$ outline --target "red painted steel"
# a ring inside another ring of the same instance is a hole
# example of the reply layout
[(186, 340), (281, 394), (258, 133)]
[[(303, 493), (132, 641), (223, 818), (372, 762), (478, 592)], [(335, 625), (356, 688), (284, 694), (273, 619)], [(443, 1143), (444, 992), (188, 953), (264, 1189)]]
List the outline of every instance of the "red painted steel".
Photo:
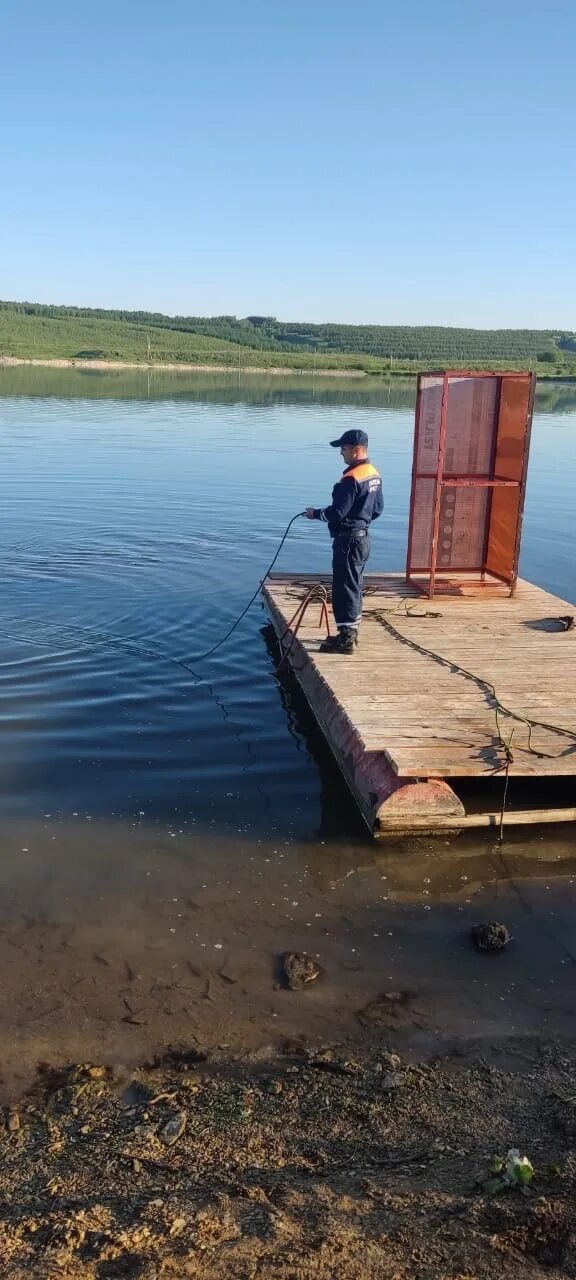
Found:
[(418, 377), (406, 577), (430, 597), (444, 589), (452, 594), (460, 582), (463, 590), (486, 590), (493, 584), (504, 584), (512, 594), (516, 584), (535, 382), (534, 374), (521, 372), (452, 370), (427, 372)]
[(447, 424), (448, 402), (448, 378), (445, 374), (443, 380), (440, 423), (438, 445), (438, 469), (435, 481), (434, 510), (431, 545), (430, 588), (429, 592), (431, 598), (434, 594), (437, 558), (441, 501), (442, 493), (442, 478), (444, 467), (444, 462)]

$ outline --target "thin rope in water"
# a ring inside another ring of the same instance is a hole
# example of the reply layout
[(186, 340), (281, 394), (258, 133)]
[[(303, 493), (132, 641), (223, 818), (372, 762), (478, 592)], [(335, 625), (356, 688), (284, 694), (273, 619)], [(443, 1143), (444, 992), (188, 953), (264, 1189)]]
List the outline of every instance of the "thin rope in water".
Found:
[(292, 526), (296, 520), (303, 516), (305, 512), (298, 512), (289, 522), (282, 537), (274, 556), (245, 608), (222, 638), (208, 650), (201, 654), (192, 656), (191, 661), (195, 662), (204, 661), (213, 655), (231, 636), (246, 615), (259, 594), (266, 580), (277, 561)]
[[(171, 663), (193, 675), (196, 680), (202, 679), (190, 664), (207, 660), (230, 638), (246, 615), (259, 594), (266, 580), (277, 561), (292, 526), (305, 512), (300, 512), (291, 518), (283, 534), (274, 556), (248, 603), (224, 635), (207, 651), (193, 656), (187, 661), (155, 650), (130, 637), (122, 637), (110, 632), (100, 631), (90, 627), (84, 627), (76, 624), (52, 623), (43, 618), (29, 617), (25, 619), (11, 618), (7, 622), (21, 622), (38, 624), (62, 636), (70, 633), (88, 637), (96, 642), (113, 646), (138, 655)], [(0, 618), (0, 635), (18, 642), (33, 643), (38, 641), (28, 636), (15, 635), (3, 629)]]

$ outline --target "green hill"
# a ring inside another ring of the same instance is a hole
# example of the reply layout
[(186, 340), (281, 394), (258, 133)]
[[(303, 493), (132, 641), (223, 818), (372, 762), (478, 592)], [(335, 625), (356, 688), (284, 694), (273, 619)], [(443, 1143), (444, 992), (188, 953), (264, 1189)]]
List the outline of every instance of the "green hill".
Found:
[(375, 373), (392, 370), (397, 372), (452, 365), (534, 367), (547, 374), (576, 372), (576, 333), (557, 330), (486, 330), (425, 326), (393, 326), (316, 324), (284, 322), (266, 316), (171, 317), (156, 313), (92, 309), (0, 301), (0, 355), (44, 359), (62, 358), (84, 360), (96, 359), (164, 363), (202, 363), (244, 367), (257, 365), (265, 367), (355, 369)]

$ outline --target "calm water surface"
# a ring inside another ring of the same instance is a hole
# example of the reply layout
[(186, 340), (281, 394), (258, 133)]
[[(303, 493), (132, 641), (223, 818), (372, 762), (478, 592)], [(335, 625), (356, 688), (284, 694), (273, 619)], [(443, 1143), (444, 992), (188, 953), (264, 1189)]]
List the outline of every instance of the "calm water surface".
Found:
[[(87, 917), (126, 924), (124, 904), (160, 876), (163, 887), (140, 905), (144, 913), (164, 912), (160, 933), (166, 942), (180, 930), (177, 900), (183, 888), (223, 885), (209, 937), (189, 928), (185, 945), (214, 946), (214, 929), (225, 933), (226, 900), (234, 893), (239, 866), (275, 887), (250, 898), (250, 911), (229, 930), (232, 946), (251, 920), (278, 911), (305, 942), (312, 921), (322, 917), (297, 895), (328, 892), (364, 867), (367, 879), (341, 902), (340, 937), (360, 928), (344, 912), (403, 900), (416, 905), (419, 930), (435, 931), (425, 912), (430, 894), (467, 903), (483, 887), (499, 893), (509, 870), (495, 864), (486, 845), (462, 843), (451, 862), (424, 843), (390, 862), (390, 883), (332, 766), (298, 706), (282, 687), (262, 629), (267, 619), (256, 604), (229, 643), (192, 675), (177, 664), (213, 645), (250, 597), (293, 513), (326, 500), (341, 463), (327, 442), (352, 424), (369, 432), (372, 458), (384, 476), (386, 511), (375, 529), (371, 569), (400, 570), (404, 561), (414, 407), (413, 386), (339, 380), (201, 378), (38, 370), (0, 370), (0, 533), (3, 583), (0, 604), (0, 817), (2, 910)], [(545, 388), (537, 397), (521, 566), (522, 574), (576, 603), (572, 521), (576, 488), (576, 390), (558, 386)], [(277, 567), (295, 572), (328, 568), (330, 549), (325, 528), (303, 521), (295, 526)], [(512, 839), (522, 869), (542, 857), (551, 876), (563, 867), (571, 884), (572, 833), (537, 844), (526, 833)], [(388, 955), (392, 978), (399, 957)], [(464, 874), (461, 857), (473, 859)]]
[[(110, 375), (0, 370), (1, 414), (0, 533), (3, 555), (0, 767), (3, 779), (2, 813), (26, 815), (52, 810), (165, 818), (177, 812), (201, 829), (249, 828), (312, 836), (321, 822), (321, 777), (301, 732), (279, 698), (275, 669), (260, 630), (265, 620), (257, 605), (231, 641), (192, 678), (174, 663), (210, 648), (249, 598), (291, 516), (305, 505), (324, 502), (340, 469), (340, 459), (326, 444), (352, 423), (370, 433), (372, 457), (385, 479), (386, 513), (375, 529), (371, 569), (400, 570), (404, 557), (413, 415), (413, 388), (281, 381), (155, 380), (150, 390), (143, 375)], [(568, 599), (576, 600), (572, 523), (576, 475), (576, 393), (555, 390), (536, 409), (521, 572)], [(297, 571), (326, 569), (330, 559), (326, 529), (303, 521), (293, 531), (277, 567)]]

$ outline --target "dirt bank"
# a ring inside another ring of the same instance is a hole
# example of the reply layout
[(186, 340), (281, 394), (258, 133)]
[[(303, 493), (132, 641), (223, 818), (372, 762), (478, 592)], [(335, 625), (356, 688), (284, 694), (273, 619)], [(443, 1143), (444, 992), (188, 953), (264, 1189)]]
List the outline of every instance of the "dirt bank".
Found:
[[(89, 1065), (44, 1073), (17, 1112), (7, 1112), (0, 1136), (0, 1250), (3, 1280), (149, 1280), (172, 1277), (241, 1280), (263, 1276), (286, 1280), (396, 1280), (406, 1277), (575, 1277), (573, 1249), (576, 1109), (574, 1098), (574, 1046), (552, 1047), (537, 1041), (491, 1046), (489, 1057), (472, 1050), (431, 1062), (402, 1060), (382, 1042), (351, 1059), (340, 1049), (309, 1052), (302, 1042), (287, 1044), (283, 1055), (210, 1062), (193, 1050), (130, 1073)], [(537, 1172), (530, 1188), (489, 1195), (479, 1188), (493, 1160), (515, 1146), (529, 1156)]]

